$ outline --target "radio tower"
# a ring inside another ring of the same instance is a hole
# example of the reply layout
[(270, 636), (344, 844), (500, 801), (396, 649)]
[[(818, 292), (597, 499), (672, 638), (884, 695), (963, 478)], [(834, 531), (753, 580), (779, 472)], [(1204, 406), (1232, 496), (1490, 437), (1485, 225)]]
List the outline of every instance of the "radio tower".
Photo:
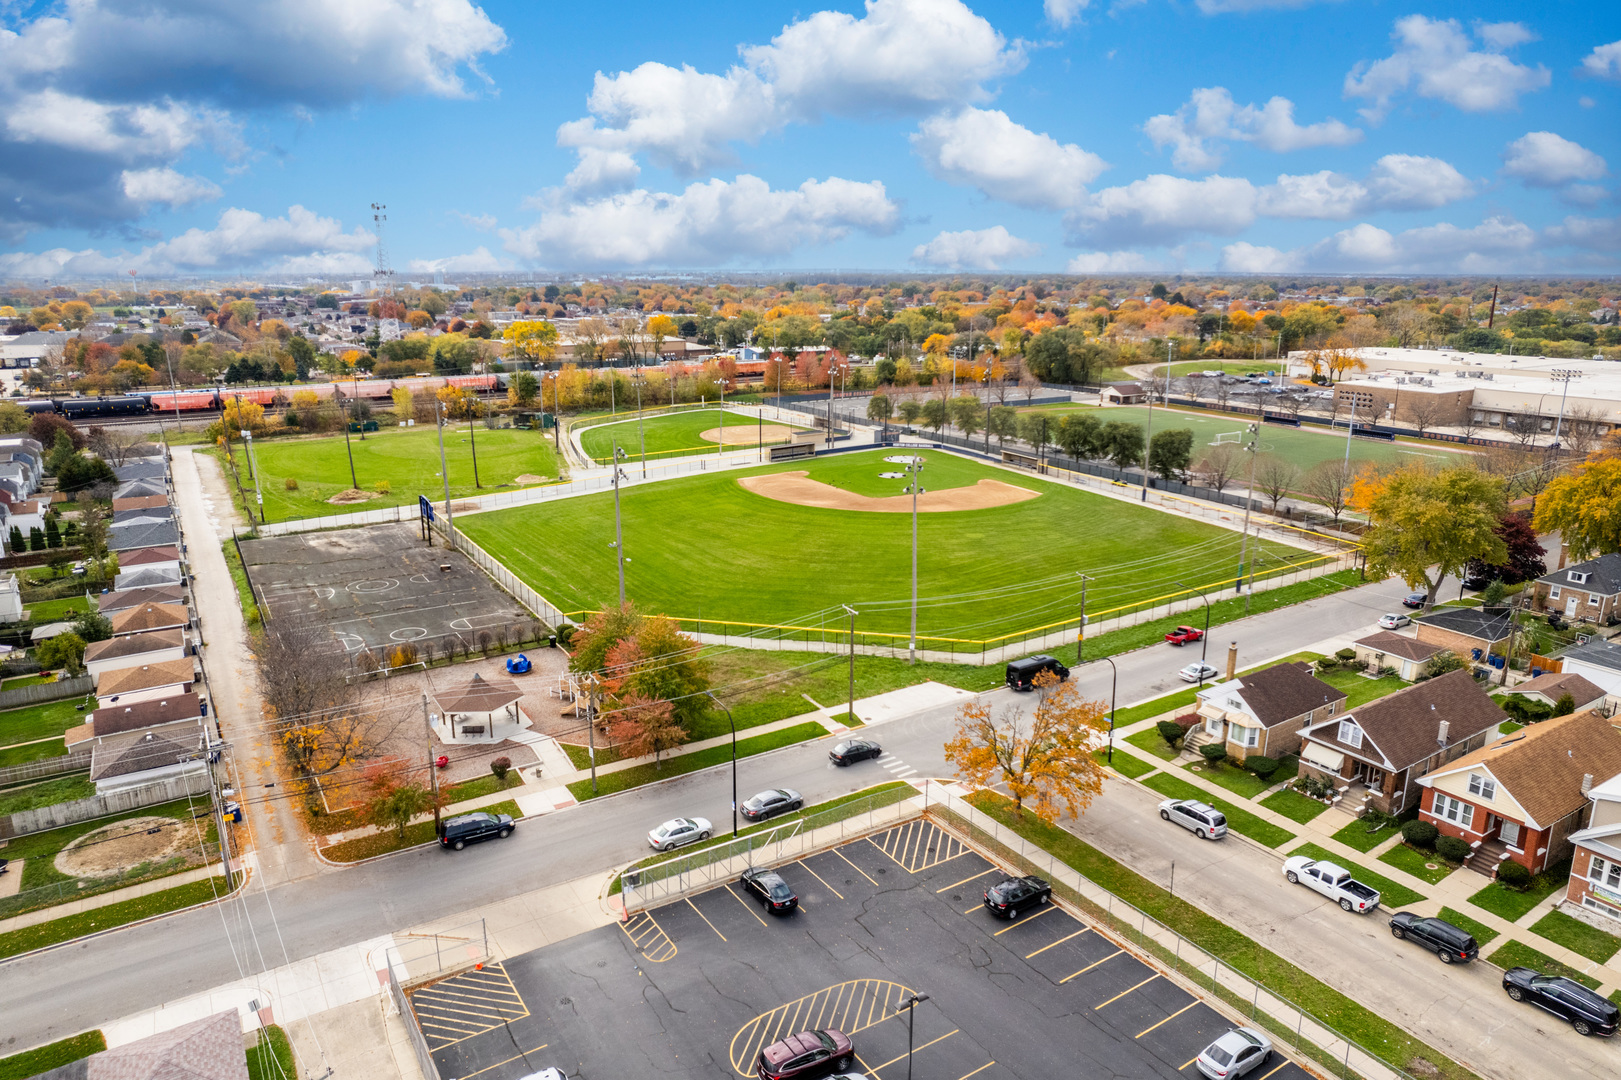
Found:
[(391, 296), (393, 271), (388, 267), (382, 227), (387, 220), (385, 204), (371, 203), (371, 208), (374, 213), (374, 225), (377, 237), (376, 266), (374, 270), (374, 280), (382, 296)]

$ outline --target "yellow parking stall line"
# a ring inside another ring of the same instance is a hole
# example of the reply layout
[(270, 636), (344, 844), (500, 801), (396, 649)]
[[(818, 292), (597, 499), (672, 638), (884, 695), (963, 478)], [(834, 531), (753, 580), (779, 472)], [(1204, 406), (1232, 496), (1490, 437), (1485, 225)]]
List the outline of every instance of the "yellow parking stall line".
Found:
[(972, 853), (971, 849), (965, 847), (955, 854), (931, 863), (926, 867), (920, 867), (920, 869), (926, 868), (931, 869), (949, 862), (968, 854)]
[(1115, 952), (1060, 980), (1060, 984), (1066, 983), (1077, 976), (1086, 972), (1117, 956), (1122, 954), (1125, 950), (1116, 950)]
[(1183, 1071), (1196, 1062), (1197, 1056), (1195, 1058), (1191, 1059), (1178, 1068), (1178, 1072)]
[(970, 909), (966, 909), (963, 913), (964, 915), (971, 914), (983, 908), (983, 901)]
[(875, 1073), (881, 1072), (886, 1067), (906, 1058), (911, 1054), (919, 1052), (957, 1033), (959, 1029), (954, 1029), (949, 1032), (915, 1048), (915, 1050), (900, 1054), (886, 1062), (868, 1071)]
[(1083, 927), (1082, 929), (1057, 940), (1030, 953), (1025, 956), (1027, 960), (1039, 954), (1082, 934), (1090, 931), (1091, 927)]
[(972, 1077), (996, 1064), (997, 1063), (993, 1060), (984, 1065), (959, 1078), (959, 1080), (968, 1080)]
[(844, 861), (876, 887), (880, 885), (871, 876), (866, 874), (861, 868), (852, 862), (837, 849), (834, 849), (834, 854), (838, 855)]
[(997, 867), (992, 866), (981, 872), (960, 880), (942, 888), (935, 890), (936, 894), (942, 893), (975, 880), (988, 874), (999, 871)]
[(1258, 1079), (1265, 1080), (1291, 1063), (1289, 1060), (1285, 1059), (1273, 1069)]
[(755, 917), (762, 927), (769, 925), (752, 909), (752, 907), (734, 892), (729, 884), (722, 887), (738, 901), (751, 916)]
[(481, 989), (479, 993), (474, 994), (440, 990), (436, 987), (431, 987), (417, 992), (417, 996), (427, 995), (433, 997), (441, 997), (461, 1001), (471, 1001), (480, 1002), (489, 1000), (493, 996), (499, 996), (514, 999), (521, 1000), (521, 996), (511, 989), (498, 989), (494, 987), (487, 989)]
[(424, 1018), (419, 1015), (419, 1023), (425, 1028), (431, 1027), (461, 1034), (475, 1034), (485, 1029), (484, 1027), (472, 1025), (465, 1021), (460, 1021), (461, 1026), (456, 1026), (456, 1022), (434, 1022), (443, 1019), (431, 1016)]
[(695, 913), (699, 914), (700, 918), (719, 936), (723, 942), (727, 942), (725, 936), (703, 914), (692, 901), (689, 897), (686, 901)]
[(891, 861), (904, 870), (911, 872), (909, 868), (897, 857), (895, 853), (889, 850), (887, 846), (878, 844), (872, 841), (869, 836), (868, 841), (878, 850), (886, 855)]
[(1043, 915), (1057, 909), (1051, 906), (1047, 906), (1030, 918), (1020, 921), (1015, 921), (1007, 927), (1002, 930), (996, 931), (992, 936), (999, 936), (1017, 927), (1027, 925)]
[(1139, 1039), (1166, 1023), (1192, 1008), (1199, 1002), (1196, 998), (1182, 1008), (1171, 1014), (1155, 1024), (1134, 1036), (1134, 1038)]
[(1126, 996), (1148, 983), (1160, 978), (1160, 974), (1156, 973), (1145, 980), (1105, 1001), (1094, 1007), (1094, 1012), (1117, 1000), (1122, 997)]
[(547, 1048), (550, 1044), (543, 1044), (530, 1050), (472, 1073), (465, 1074), (460, 1080), (468, 1080), (505, 1065), (536, 1053)]
[[(492, 1018), (499, 1020), (507, 1019), (510, 1012), (512, 1018), (518, 1018), (528, 1014), (522, 1007), (505, 1010), (492, 1009), (484, 1011), (477, 1011), (438, 1004), (430, 1004), (428, 1014), (440, 1019), (455, 1020), (459, 1017)], [(419, 1010), (419, 1016), (423, 1011)]]
[(926, 846), (931, 827), (920, 821), (910, 826), (907, 842), (903, 849), (904, 861), (908, 869), (912, 869), (921, 861), (921, 857), (926, 851)]
[(832, 886), (811, 868), (801, 860), (796, 864), (808, 871), (820, 882), (832, 892), (835, 896), (841, 900), (845, 898)]

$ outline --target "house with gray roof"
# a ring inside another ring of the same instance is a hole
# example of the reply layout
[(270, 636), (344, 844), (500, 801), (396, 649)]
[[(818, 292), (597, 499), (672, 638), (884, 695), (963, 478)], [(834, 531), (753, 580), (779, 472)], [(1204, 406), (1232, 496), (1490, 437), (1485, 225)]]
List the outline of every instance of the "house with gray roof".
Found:
[(108, 529), (108, 549), (116, 552), (137, 548), (169, 545), (178, 545), (180, 539), (177, 524), (172, 520), (154, 523), (120, 526)]
[(1535, 579), (1533, 604), (1536, 610), (1558, 612), (1571, 621), (1591, 621), (1605, 626), (1611, 618), (1621, 619), (1621, 553), (1611, 553), (1565, 567)]
[(1342, 710), (1347, 693), (1317, 678), (1307, 663), (1284, 663), (1209, 686), (1197, 694), (1198, 713), (1204, 720), (1203, 738), (1197, 744), (1222, 741), (1231, 757), (1241, 760), (1251, 754), (1275, 758), (1300, 752), (1300, 731), (1308, 724), (1330, 718)]
[(1562, 664), (1562, 673), (1577, 675), (1602, 688), (1608, 697), (1621, 701), (1621, 643), (1595, 638), (1585, 643), (1573, 645), (1563, 650), (1558, 657)]

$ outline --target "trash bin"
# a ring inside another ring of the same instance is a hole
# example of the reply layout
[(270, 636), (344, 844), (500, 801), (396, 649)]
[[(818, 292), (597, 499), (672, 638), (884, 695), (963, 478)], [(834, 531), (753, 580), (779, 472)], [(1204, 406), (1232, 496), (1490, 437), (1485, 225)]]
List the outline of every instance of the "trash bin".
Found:
[(233, 801), (225, 803), (224, 817), (229, 821), (233, 823), (240, 823), (244, 817), (239, 803)]
[(548, 635), (549, 647), (556, 648), (558, 643), (556, 634)]
[(640, 879), (639, 871), (635, 870), (627, 870), (621, 876), (622, 889), (633, 889), (639, 887)]

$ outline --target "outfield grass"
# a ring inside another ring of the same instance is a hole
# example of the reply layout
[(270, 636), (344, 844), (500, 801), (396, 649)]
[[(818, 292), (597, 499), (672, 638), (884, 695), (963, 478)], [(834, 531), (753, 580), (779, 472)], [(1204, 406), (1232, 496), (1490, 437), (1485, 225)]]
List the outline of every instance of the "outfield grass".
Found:
[(1291, 789), (1286, 789), (1275, 793), (1262, 800), (1260, 804), (1272, 811), (1301, 824), (1306, 824), (1330, 807), (1326, 804), (1307, 797)]
[[(639, 460), (644, 449), (649, 461), (694, 454), (717, 453), (720, 444), (702, 438), (703, 433), (722, 426), (722, 409), (712, 408), (665, 415), (647, 415), (638, 423), (634, 413), (621, 413), (619, 421), (596, 425), (581, 432), (580, 443), (589, 456), (603, 464), (610, 460), (615, 443), (634, 461)], [(762, 445), (757, 436), (761, 426), (759, 414), (736, 412), (729, 408), (725, 410), (724, 426), (728, 429), (735, 427), (747, 430), (751, 437), (748, 442), (731, 444), (727, 449), (738, 450), (752, 447), (777, 445), (790, 440), (782, 439), (766, 439)], [(782, 426), (779, 421), (765, 420), (766, 426)], [(797, 425), (788, 425), (799, 431), (810, 431)]]
[(1168, 773), (1159, 773), (1141, 781), (1147, 786), (1171, 798), (1198, 800), (1216, 808), (1226, 816), (1229, 829), (1249, 837), (1270, 848), (1275, 848), (1295, 838), (1295, 834), (1268, 822), (1253, 813), (1225, 801), (1213, 797), (1201, 788)]
[[(802, 507), (754, 495), (737, 482), (742, 475), (806, 469), (819, 482), (868, 496), (901, 495), (905, 481), (879, 477), (896, 468), (875, 451), (719, 474), (703, 474), (630, 489), (621, 495), (629, 595), (644, 609), (678, 617), (685, 628), (719, 632), (727, 621), (799, 626), (836, 633), (846, 624), (842, 602), (858, 607), (857, 632), (875, 643), (900, 643), (910, 622), (911, 515)], [(995, 509), (919, 514), (920, 636), (962, 640), (961, 651), (978, 651), (979, 640), (1074, 619), (1079, 609), (1080, 568), (1089, 573), (1088, 612), (1099, 621), (1112, 609), (1183, 591), (1174, 582), (1213, 587), (1234, 573), (1241, 537), (1234, 532), (938, 452), (926, 453), (924, 483), (930, 491), (967, 487), (989, 478), (1037, 491), (1040, 497)], [(590, 611), (617, 600), (616, 564), (603, 539), (614, 532), (614, 497), (607, 493), (471, 516), (461, 521), (464, 532), (564, 611)], [(1266, 544), (1270, 562), (1305, 558), (1299, 550)]]
[[(342, 434), (265, 441), (254, 446), (266, 516), (273, 521), (416, 503), (419, 494), (443, 501), (438, 435), (432, 425), (350, 436), (347, 445)], [(446, 427), (444, 442), (453, 498), (466, 497), (513, 484), (518, 475), (557, 478), (558, 468), (551, 443), (542, 432), (477, 427), (471, 443), (466, 422)], [(390, 492), (360, 503), (334, 504), (326, 500), (355, 486), (351, 480), (349, 455), (352, 450), (355, 476), (361, 490), (374, 491), (379, 480), (390, 484)], [(240, 452), (236, 458), (250, 502), (254, 499), (252, 480)], [(474, 485), (472, 446), (476, 442), (480, 488)], [(229, 483), (229, 467), (220, 451), (211, 451), (220, 461)], [(285, 490), (286, 478), (297, 479), (298, 491)]]
[(1391, 909), (1408, 906), (1426, 899), (1423, 895), (1403, 885), (1347, 860), (1333, 852), (1314, 844), (1308, 843), (1292, 849), (1287, 853), (1291, 856), (1300, 855), (1316, 860), (1329, 862), (1338, 865), (1351, 872), (1353, 878), (1381, 893), (1381, 905)]

